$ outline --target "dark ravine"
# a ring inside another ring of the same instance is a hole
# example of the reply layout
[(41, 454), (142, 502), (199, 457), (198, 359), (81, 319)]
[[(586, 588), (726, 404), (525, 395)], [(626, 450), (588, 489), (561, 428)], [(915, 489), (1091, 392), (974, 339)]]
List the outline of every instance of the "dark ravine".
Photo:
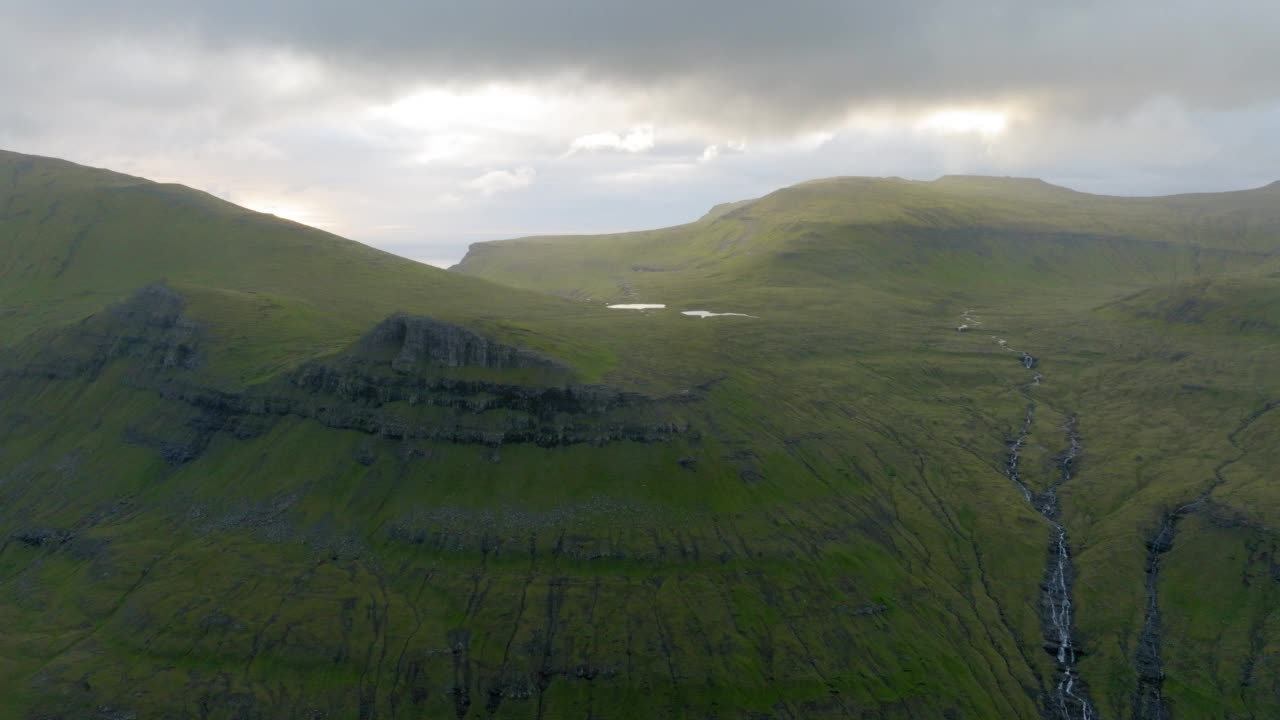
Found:
[(1043, 599), (1048, 621), (1046, 634), (1056, 637), (1057, 642), (1054, 653), (1057, 664), (1057, 674), (1053, 699), (1057, 714), (1050, 712), (1051, 717), (1091, 719), (1097, 716), (1087, 696), (1087, 689), (1080, 680), (1076, 667), (1080, 650), (1074, 636), (1074, 616), (1071, 596), (1074, 572), (1066, 528), (1057, 522), (1059, 507), (1056, 490), (1072, 478), (1076, 459), (1083, 448), (1078, 433), (1078, 419), (1073, 415), (1066, 427), (1069, 447), (1059, 461), (1059, 476), (1037, 500), (1038, 511), (1053, 527), (1054, 535), (1050, 548), (1050, 558)]
[(1226, 468), (1244, 457), (1245, 452), (1239, 443), (1238, 436), (1265, 414), (1280, 406), (1280, 401), (1271, 401), (1250, 415), (1228, 436), (1228, 440), (1237, 453), (1235, 457), (1219, 464), (1214, 471), (1214, 480), (1196, 499), (1165, 514), (1159, 526), (1146, 543), (1147, 556), (1144, 567), (1146, 600), (1144, 620), (1134, 660), (1138, 679), (1133, 702), (1133, 720), (1173, 720), (1172, 710), (1163, 695), (1164, 676), (1162, 650), (1164, 636), (1159, 601), (1159, 585), (1162, 557), (1172, 550), (1180, 520), (1210, 505), (1213, 491), (1226, 482), (1223, 473)]
[(1031, 430), (1036, 406), (1033, 402), (1028, 407), (1018, 435), (1015, 439), (1007, 444), (1007, 452), (1005, 468), (1007, 477), (1018, 487), (1027, 502), (1033, 503), (1033, 496), (1030, 490), (1022, 480), (1019, 467), (1021, 459), (1021, 451)]
[(1076, 664), (1081, 651), (1074, 635), (1074, 618), (1072, 600), (1074, 573), (1067, 530), (1057, 520), (1059, 509), (1057, 490), (1072, 478), (1082, 446), (1078, 431), (1078, 418), (1072, 415), (1066, 427), (1068, 448), (1058, 460), (1059, 475), (1043, 493), (1033, 494), (1020, 474), (1021, 453), (1034, 421), (1037, 404), (1029, 397), (1030, 390), (1040, 384), (1043, 376), (1039, 369), (1039, 359), (1023, 351), (1019, 359), (1025, 369), (1033, 371), (1032, 381), (1023, 387), (1023, 393), (1028, 395), (1029, 404), (1017, 438), (1009, 442), (1005, 466), (1006, 475), (1019, 489), (1027, 501), (1049, 524), (1052, 530), (1041, 596), (1042, 620), (1045, 648), (1056, 660), (1054, 687), (1044, 705), (1043, 712), (1046, 720), (1096, 720), (1098, 715), (1088, 697), (1087, 687), (1079, 677)]
[(1048, 519), (1056, 521), (1059, 510), (1057, 490), (1072, 478), (1076, 461), (1083, 448), (1078, 429), (1078, 417), (1072, 415), (1063, 429), (1067, 436), (1068, 448), (1057, 460), (1059, 475), (1044, 492), (1038, 495), (1034, 501), (1038, 511)]
[(1166, 515), (1154, 536), (1146, 543), (1147, 555), (1144, 569), (1146, 599), (1144, 620), (1135, 655), (1137, 682), (1133, 706), (1133, 720), (1168, 720), (1170, 715), (1163, 697), (1163, 685), (1164, 677), (1161, 650), (1163, 637), (1158, 597), (1158, 589), (1161, 557), (1172, 549), (1177, 523), (1187, 514), (1194, 511), (1197, 502), (1181, 507)]

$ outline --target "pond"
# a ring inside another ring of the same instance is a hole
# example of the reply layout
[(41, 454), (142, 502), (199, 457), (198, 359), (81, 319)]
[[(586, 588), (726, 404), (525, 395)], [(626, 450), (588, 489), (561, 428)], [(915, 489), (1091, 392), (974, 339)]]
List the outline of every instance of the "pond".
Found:
[(712, 312), (704, 310), (691, 310), (689, 311), (682, 311), (682, 315), (699, 317), (704, 319), (709, 317), (732, 316), (754, 318), (758, 319), (758, 316), (741, 313), (728, 312), (722, 313)]

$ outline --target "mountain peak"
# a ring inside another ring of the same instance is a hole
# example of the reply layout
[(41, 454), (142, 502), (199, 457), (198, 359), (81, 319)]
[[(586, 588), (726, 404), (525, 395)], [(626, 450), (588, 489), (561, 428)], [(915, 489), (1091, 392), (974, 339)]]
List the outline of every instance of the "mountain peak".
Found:
[(975, 175), (944, 175), (929, 183), (936, 187), (949, 189), (1004, 193), (1028, 193), (1044, 195), (1048, 194), (1077, 193), (1072, 189), (1047, 182), (1043, 179), (1031, 177)]
[(1025, 176), (993, 175), (974, 174), (944, 174), (938, 178), (937, 182), (942, 181), (946, 182), (983, 181), (1048, 184), (1040, 178)]
[(1036, 187), (1065, 189), (1047, 182), (1039, 178), (1018, 176), (975, 175), (971, 174), (946, 174), (933, 181), (933, 184), (978, 185), (995, 186), (993, 185)]

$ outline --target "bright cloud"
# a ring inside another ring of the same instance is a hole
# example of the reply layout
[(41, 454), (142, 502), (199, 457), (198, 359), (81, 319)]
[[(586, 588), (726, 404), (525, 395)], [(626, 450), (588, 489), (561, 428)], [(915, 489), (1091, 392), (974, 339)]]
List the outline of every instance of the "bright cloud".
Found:
[(0, 40), (0, 148), (53, 156), (205, 189), (234, 202), (313, 224), (413, 258), (458, 258), (470, 242), (532, 233), (618, 230), (686, 222), (716, 203), (750, 197), (799, 181), (833, 175), (892, 175), (928, 180), (946, 172), (1030, 175), (1089, 191), (1139, 194), (1244, 188), (1274, 181), (1280, 162), (1280, 76), (1272, 70), (1280, 4), (1241, 0), (1207, 2), (1049, 3), (991, 0), (979, 14), (964, 0), (912, 3), (824, 0), (787, 5), (710, 0), (704, 2), (606, 3), (609, 10), (583, 15), (580, 2), (390, 3), (374, 14), (350, 4), (296, 1), (103, 2), (9, 3)]
[(463, 125), (506, 131), (517, 131), (532, 124), (542, 124), (555, 112), (556, 104), (553, 100), (526, 87), (495, 84), (470, 89), (430, 88), (419, 90), (388, 104), (373, 107), (368, 111), (371, 116), (386, 119), (405, 126), (427, 131), (439, 131)]
[(653, 127), (649, 125), (641, 125), (632, 129), (624, 135), (611, 132), (599, 132), (578, 137), (572, 141), (569, 152), (608, 150), (616, 150), (632, 153), (642, 152), (655, 148), (655, 136)]
[(728, 142), (713, 144), (706, 146), (703, 150), (697, 161), (700, 163), (707, 163), (712, 162), (724, 155), (735, 154), (740, 154), (746, 152), (746, 145), (745, 141), (728, 141)]
[(465, 183), (465, 187), (482, 195), (489, 196), (499, 193), (526, 188), (533, 184), (537, 174), (534, 168), (526, 166), (510, 170), (496, 170), (487, 172)]

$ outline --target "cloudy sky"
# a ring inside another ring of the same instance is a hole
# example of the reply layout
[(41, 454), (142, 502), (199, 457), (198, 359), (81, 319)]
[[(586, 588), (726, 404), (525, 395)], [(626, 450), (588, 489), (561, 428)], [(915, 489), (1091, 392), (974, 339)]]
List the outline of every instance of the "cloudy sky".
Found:
[(611, 231), (673, 224), (693, 219), (715, 203), (751, 197), (800, 180), (833, 175), (889, 175), (928, 179), (947, 173), (1026, 174), (1095, 193), (1147, 194), (1254, 187), (1280, 178), (1280, 3), (1263, 0), (790, 0), (785, 3), (748, 0), (391, 0), (209, 0), (0, 0), (0, 148), (54, 156), (197, 187), (238, 203), (298, 220), (420, 260), (445, 265), (457, 261), (471, 241), (531, 234)]

